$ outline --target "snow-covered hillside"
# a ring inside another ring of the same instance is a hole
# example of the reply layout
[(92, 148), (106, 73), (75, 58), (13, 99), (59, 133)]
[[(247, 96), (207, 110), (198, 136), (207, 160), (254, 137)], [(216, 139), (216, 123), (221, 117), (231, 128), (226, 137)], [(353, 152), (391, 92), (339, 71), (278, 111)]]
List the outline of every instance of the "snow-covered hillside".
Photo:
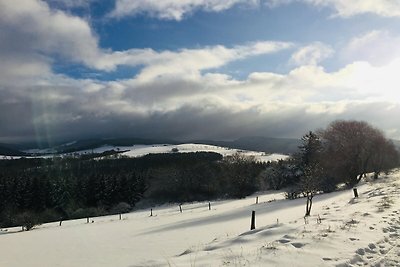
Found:
[(122, 154), (132, 157), (142, 156), (147, 154), (156, 153), (170, 153), (175, 147), (180, 153), (199, 152), (215, 152), (223, 155), (224, 156), (232, 155), (239, 152), (245, 155), (254, 156), (257, 160), (264, 161), (274, 161), (280, 159), (284, 159), (288, 157), (287, 155), (277, 154), (267, 154), (263, 152), (259, 152), (243, 150), (233, 149), (217, 146), (201, 144), (182, 144), (178, 145), (151, 145), (153, 146), (140, 145), (126, 148), (123, 147), (119, 147), (120, 150), (130, 150)]
[[(282, 192), (267, 192), (259, 195), (259, 204), (255, 204), (255, 195), (246, 199), (216, 202), (212, 203), (212, 209), (208, 211), (208, 203), (183, 204), (183, 210), (181, 214), (177, 205), (172, 205), (154, 208), (152, 218), (149, 210), (142, 210), (123, 215), (121, 220), (116, 216), (93, 218), (93, 223), (86, 224), (86, 219), (63, 222), (62, 227), (56, 223), (46, 224), (28, 232), (17, 232), (18, 228), (2, 231), (0, 235), (0, 266), (38, 266), (113, 266), (117, 267), (140, 266), (387, 266), (399, 266), (400, 262), (400, 207), (398, 198), (400, 191), (400, 170), (389, 176), (376, 181), (366, 182), (358, 187), (360, 197), (354, 200), (352, 190), (348, 190), (316, 196), (311, 216), (306, 224), (303, 218), (305, 199), (285, 200)], [(251, 210), (256, 211), (256, 230), (249, 231)], [(316, 222), (319, 215), (321, 222)]]
[[(190, 144), (169, 145), (171, 144), (144, 145), (124, 146), (102, 146), (94, 149), (77, 151), (77, 152), (65, 154), (61, 154), (61, 156), (80, 154), (103, 153), (103, 152), (112, 150), (119, 151), (126, 151), (121, 154), (130, 157), (136, 157), (143, 156), (148, 154), (165, 153), (173, 153), (173, 148), (178, 149), (178, 153), (201, 152), (214, 152), (222, 154), (224, 156), (231, 155), (238, 152), (245, 154), (245, 155), (254, 156), (257, 160), (266, 162), (269, 161), (275, 161), (280, 159), (284, 159), (288, 157), (287, 155), (279, 154), (267, 154), (263, 152), (258, 152), (245, 150), (233, 149), (224, 147), (202, 144), (194, 144), (188, 143)], [(47, 154), (40, 157), (51, 157), (54, 156), (47, 153), (53, 153), (53, 151), (48, 149), (44, 150), (34, 150), (28, 150), (24, 152), (29, 153)], [(0, 154), (0, 159), (7, 159), (18, 158), (20, 157), (2, 156)]]

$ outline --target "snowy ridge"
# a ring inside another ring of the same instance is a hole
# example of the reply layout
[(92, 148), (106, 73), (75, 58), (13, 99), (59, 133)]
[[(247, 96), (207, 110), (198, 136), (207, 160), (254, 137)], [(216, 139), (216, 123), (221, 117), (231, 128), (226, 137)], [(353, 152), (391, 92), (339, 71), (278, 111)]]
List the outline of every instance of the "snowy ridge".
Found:
[[(153, 208), (152, 218), (149, 210), (142, 210), (123, 215), (120, 221), (117, 215), (95, 218), (91, 218), (95, 222), (87, 224), (85, 219), (63, 222), (62, 227), (55, 223), (45, 224), (29, 232), (14, 233), (18, 228), (3, 230), (0, 235), (0, 266), (119, 266), (123, 267), (132, 266), (341, 266), (399, 266), (400, 262), (400, 207), (398, 197), (400, 193), (400, 170), (391, 175), (375, 181), (366, 182), (358, 187), (360, 198), (354, 199), (351, 190), (319, 195), (315, 197), (312, 215), (307, 221), (303, 219), (305, 199), (285, 200), (281, 192), (266, 192), (259, 195), (259, 204), (255, 204), (255, 195), (241, 200), (221, 201), (211, 203), (212, 210), (208, 210), (208, 202), (182, 205), (183, 210), (181, 214), (177, 205), (167, 205)], [(249, 231), (251, 210), (256, 210), (256, 230)], [(25, 255), (21, 257), (21, 250)], [(321, 222), (317, 221), (319, 215)]]
[[(233, 149), (225, 147), (202, 144), (190, 144), (184, 144), (174, 145), (168, 144), (146, 145), (120, 146), (114, 146), (106, 145), (93, 149), (83, 150), (71, 153), (61, 154), (59, 156), (79, 155), (97, 153), (101, 153), (112, 150), (119, 151), (124, 151), (121, 155), (132, 157), (140, 157), (148, 154), (167, 153), (171, 153), (174, 148), (178, 149), (178, 153), (203, 152), (213, 152), (221, 154), (224, 156), (232, 155), (239, 152), (245, 155), (254, 156), (256, 160), (267, 162), (268, 161), (274, 161), (287, 158), (287, 155), (279, 154), (267, 154), (263, 152), (250, 151), (246, 150)], [(24, 151), (30, 153), (41, 153), (45, 154), (50, 153), (54, 153), (54, 151), (48, 149), (42, 150), (37, 150)], [(15, 159), (21, 157), (0, 156), (0, 159)], [(42, 155), (41, 157), (52, 157), (53, 155)]]

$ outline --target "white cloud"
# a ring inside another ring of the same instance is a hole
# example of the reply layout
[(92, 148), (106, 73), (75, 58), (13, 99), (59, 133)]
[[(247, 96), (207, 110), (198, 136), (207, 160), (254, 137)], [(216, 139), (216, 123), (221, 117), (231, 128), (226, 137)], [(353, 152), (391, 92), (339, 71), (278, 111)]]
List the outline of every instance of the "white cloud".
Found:
[[(360, 62), (351, 64), (336, 72), (326, 72), (322, 67), (309, 65), (296, 68), (287, 74), (263, 73), (253, 73), (244, 81), (236, 80), (226, 75), (218, 74), (207, 74), (189, 78), (185, 76), (177, 76), (172, 79), (156, 79), (144, 84), (138, 83), (137, 78), (103, 85), (109, 89), (116, 86), (122, 86), (123, 90), (118, 90), (104, 98), (104, 102), (116, 98), (125, 103), (135, 110), (139, 110), (144, 114), (151, 114), (155, 112), (172, 113), (186, 106), (195, 107), (199, 110), (206, 109), (217, 117), (216, 106), (224, 107), (233, 113), (257, 110), (260, 116), (274, 115), (280, 118), (280, 112), (295, 115), (295, 110), (302, 109), (308, 114), (323, 116), (350, 116), (349, 112), (353, 109), (352, 105), (358, 106), (362, 105), (367, 106), (372, 103), (387, 103), (391, 102), (396, 106), (400, 106), (400, 95), (394, 90), (400, 79), (395, 75), (400, 63), (381, 67), (374, 67), (367, 63)], [(371, 110), (362, 115), (366, 118), (376, 111)], [(215, 104), (210, 106), (205, 104), (211, 101)]]
[(110, 14), (111, 17), (118, 18), (129, 16), (134, 16), (140, 14), (146, 14), (152, 17), (168, 20), (181, 20), (186, 16), (200, 9), (210, 12), (220, 12), (241, 4), (260, 7), (262, 3), (272, 8), (277, 6), (289, 4), (295, 2), (300, 2), (311, 5), (321, 7), (328, 7), (335, 10), (335, 15), (341, 17), (349, 17), (361, 14), (369, 13), (385, 17), (400, 17), (400, 2), (395, 0), (305, 0), (217, 0), (128, 0), (116, 0), (115, 8)]
[(400, 2), (396, 0), (266, 0), (266, 4), (271, 7), (279, 6), (296, 2), (304, 3), (315, 6), (320, 7), (326, 7), (331, 8), (335, 10), (335, 16), (344, 17), (344, 18), (362, 14), (373, 14), (385, 17), (400, 17)]
[(317, 6), (329, 6), (335, 9), (337, 13), (336, 15), (343, 17), (350, 17), (356, 15), (368, 13), (375, 14), (380, 16), (389, 17), (396, 17), (400, 16), (400, 2), (391, 0), (350, 0), (352, 1), (346, 0), (302, 0)]
[[(151, 81), (154, 79), (162, 77), (168, 77), (185, 76), (186, 78), (199, 76), (201, 71), (220, 67), (230, 62), (257, 55), (275, 53), (292, 46), (292, 44), (283, 42), (257, 42), (246, 45), (236, 46), (229, 48), (222, 46), (218, 46), (206, 47), (202, 49), (186, 49), (176, 52), (166, 51), (159, 53), (154, 53), (150, 56), (145, 57), (147, 62), (142, 62), (145, 66), (139, 74), (137, 78), (141, 81)], [(137, 57), (123, 56), (127, 61), (125, 64), (135, 64)]]
[(16, 51), (33, 54), (39, 54), (52, 55), (57, 54), (65, 59), (86, 64), (88, 66), (101, 69), (104, 68), (97, 60), (102, 53), (98, 46), (98, 39), (92, 31), (88, 22), (83, 19), (58, 10), (51, 10), (47, 3), (36, 0), (20, 0), (17, 5), (14, 0), (2, 0), (0, 3), (0, 32), (6, 43), (2, 45), (2, 52), (7, 51), (15, 52)]
[(161, 0), (117, 0), (116, 3), (115, 8), (110, 14), (110, 16), (119, 18), (121, 17), (135, 15), (142, 13), (144, 13), (156, 18), (170, 20), (182, 20), (184, 16), (200, 9), (210, 12), (218, 12), (229, 9), (238, 4), (253, 5), (258, 4), (259, 0)]
[[(179, 51), (167, 51), (157, 52), (151, 49), (134, 49), (123, 51), (113, 51), (100, 48), (97, 36), (92, 30), (88, 22), (81, 18), (73, 16), (59, 10), (53, 10), (44, 2), (36, 0), (21, 0), (19, 5), (15, 5), (13, 0), (2, 0), (0, 4), (0, 32), (6, 41), (0, 47), (5, 57), (6, 53), (25, 54), (36, 58), (40, 55), (51, 57), (55, 54), (60, 55), (64, 60), (81, 63), (91, 68), (108, 71), (115, 70), (118, 65), (145, 66), (140, 75), (146, 80), (159, 75), (180, 74), (196, 75), (199, 71), (222, 66), (229, 62), (255, 55), (271, 53), (290, 47), (291, 43), (277, 42), (257, 42), (241, 46), (229, 48), (222, 46), (213, 46), (197, 49), (183, 49)], [(212, 6), (218, 7), (217, 2), (212, 2)], [(29, 31), (25, 26), (29, 24)]]
[(392, 115), (400, 111), (400, 96), (395, 87), (400, 83), (400, 78), (397, 74), (400, 64), (400, 60), (384, 66), (376, 67), (366, 62), (358, 62), (350, 64), (335, 72), (328, 72), (319, 66), (311, 65), (298, 67), (285, 74), (266, 72), (252, 73), (246, 80), (237, 80), (225, 74), (213, 73), (200, 73), (194, 76), (178, 75), (150, 79), (144, 83), (140, 81), (140, 75), (131, 79), (107, 82), (92, 80), (75, 80), (71, 78), (53, 75), (41, 82), (21, 84), (0, 91), (0, 121), (6, 122), (8, 127), (0, 133), (0, 138), (29, 134), (29, 130), (20, 128), (22, 124), (19, 119), (8, 121), (9, 116), (28, 117), (33, 129), (52, 129), (50, 134), (58, 136), (66, 133), (78, 136), (100, 133), (111, 136), (115, 133), (156, 136), (167, 136), (171, 138), (233, 138), (243, 135), (300, 136), (308, 130), (323, 127), (333, 119), (363, 119), (390, 131), (391, 137), (400, 137), (392, 130), (400, 127), (397, 117)]
[(326, 59), (332, 56), (334, 52), (332, 48), (331, 47), (319, 42), (316, 42), (309, 45), (302, 47), (295, 52), (292, 56), (291, 59), (291, 63), (297, 65), (301, 66), (302, 65), (316, 65)]
[(382, 65), (387, 64), (393, 60), (400, 56), (400, 37), (392, 35), (388, 31), (376, 30), (368, 32), (354, 38), (346, 45), (341, 53), (341, 57), (345, 62), (352, 61), (367, 61), (372, 64), (377, 65)]
[[(392, 115), (400, 112), (400, 95), (398, 91), (400, 62), (398, 58), (383, 62), (379, 66), (365, 61), (354, 62), (334, 72), (329, 72), (317, 64), (333, 53), (332, 49), (320, 43), (314, 43), (298, 50), (293, 56), (292, 61), (299, 65), (287, 73), (260, 72), (252, 73), (242, 81), (221, 73), (217, 73), (217, 69), (233, 61), (263, 54), (273, 53), (292, 47), (292, 43), (263, 41), (228, 47), (220, 45), (173, 51), (157, 51), (150, 49), (133, 49), (125, 51), (105, 50), (99, 47), (98, 39), (87, 21), (58, 10), (53, 10), (44, 2), (32, 0), (21, 0), (18, 8), (12, 0), (0, 0), (0, 60), (0, 123), (5, 126), (0, 130), (0, 139), (6, 139), (44, 134), (59, 136), (66, 134), (80, 136), (102, 132), (107, 137), (117, 133), (167, 136), (172, 138), (191, 137), (196, 132), (198, 138), (232, 138), (244, 135), (299, 136), (308, 130), (320, 127), (336, 118), (364, 119), (390, 131), (393, 137), (400, 137), (398, 119)], [(112, 70), (120, 65), (137, 66), (141, 68), (137, 76), (130, 79), (106, 82), (97, 80), (79, 80), (52, 73), (51, 66), (55, 54), (96, 69)], [(376, 47), (377, 42), (382, 43), (398, 39), (387, 33), (375, 31), (353, 39), (347, 48), (350, 53)], [(390, 46), (382, 46), (382, 50), (395, 50)]]

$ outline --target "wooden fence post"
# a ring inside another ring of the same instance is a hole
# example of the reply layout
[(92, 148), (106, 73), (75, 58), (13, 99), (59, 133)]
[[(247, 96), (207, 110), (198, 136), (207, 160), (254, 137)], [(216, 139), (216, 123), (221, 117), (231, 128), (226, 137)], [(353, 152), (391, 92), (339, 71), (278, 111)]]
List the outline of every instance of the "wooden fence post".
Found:
[(119, 215), (119, 220), (123, 219), (122, 218), (122, 215), (120, 213)]
[(252, 211), (251, 222), (251, 226), (250, 230), (254, 230), (255, 228), (255, 211)]
[(256, 200), (256, 204), (258, 204), (259, 197), (257, 195)]
[(153, 215), (153, 209), (151, 209), (150, 217), (154, 216)]
[(358, 198), (358, 193), (357, 188), (353, 188), (354, 198)]
[(209, 201), (209, 205), (207, 206), (209, 206), (209, 210), (211, 210), (211, 203)]
[(181, 204), (179, 205), (180, 211), (182, 214), (182, 208)]
[(89, 217), (87, 217), (87, 223), (89, 223)]

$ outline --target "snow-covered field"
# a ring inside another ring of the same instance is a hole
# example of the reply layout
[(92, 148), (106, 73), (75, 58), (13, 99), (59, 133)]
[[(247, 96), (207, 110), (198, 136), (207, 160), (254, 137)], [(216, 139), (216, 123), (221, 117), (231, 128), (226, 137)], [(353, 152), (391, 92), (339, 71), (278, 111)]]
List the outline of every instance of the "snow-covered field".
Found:
[[(266, 192), (259, 195), (259, 204), (255, 204), (255, 195), (241, 200), (212, 202), (212, 209), (208, 211), (208, 203), (184, 204), (182, 214), (176, 204), (154, 208), (152, 218), (149, 210), (138, 211), (123, 215), (122, 220), (115, 216), (93, 218), (93, 223), (86, 224), (86, 219), (63, 222), (62, 227), (55, 223), (46, 224), (28, 232), (18, 232), (18, 228), (0, 232), (0, 266), (66, 266), (113, 266), (117, 267), (144, 266), (400, 266), (400, 205), (398, 200), (400, 192), (400, 170), (386, 177), (373, 182), (366, 182), (358, 187), (360, 197), (354, 200), (352, 190), (337, 192), (316, 196), (311, 216), (306, 224), (303, 218), (305, 199), (285, 200), (281, 192)], [(251, 210), (256, 211), (256, 230), (249, 231)], [(319, 215), (321, 222), (316, 222)]]
[(287, 155), (277, 154), (267, 154), (263, 152), (259, 152), (244, 150), (226, 148), (226, 147), (217, 146), (201, 144), (192, 144), (188, 144), (172, 145), (150, 145), (152, 146), (144, 145), (139, 145), (131, 147), (119, 147), (120, 150), (130, 150), (127, 152), (123, 153), (123, 155), (134, 157), (142, 156), (147, 154), (156, 153), (170, 153), (175, 147), (180, 153), (201, 152), (214, 152), (227, 156), (232, 155), (238, 152), (248, 156), (254, 156), (257, 160), (264, 161), (274, 161), (279, 159), (283, 159), (288, 157)]
[[(194, 144), (190, 143), (188, 144), (172, 145), (168, 144), (146, 145), (122, 146), (102, 146), (94, 149), (78, 151), (73, 153), (63, 154), (60, 156), (64, 156), (76, 154), (81, 154), (102, 153), (106, 151), (114, 150), (119, 151), (127, 151), (121, 154), (123, 155), (133, 157), (138, 157), (143, 156), (148, 154), (165, 153), (172, 153), (172, 149), (177, 148), (179, 153), (200, 152), (214, 152), (222, 154), (224, 156), (232, 155), (235, 153), (239, 152), (245, 155), (254, 156), (257, 160), (266, 162), (269, 161), (275, 161), (280, 159), (284, 159), (288, 157), (287, 155), (277, 154), (267, 154), (263, 152), (258, 152), (245, 150), (233, 149), (217, 146), (202, 144)], [(24, 152), (31, 153), (51, 153), (49, 149), (45, 150), (28, 150)], [(19, 157), (1, 156), (0, 154), (0, 159), (14, 159)], [(43, 157), (52, 157), (52, 155), (44, 155)]]

